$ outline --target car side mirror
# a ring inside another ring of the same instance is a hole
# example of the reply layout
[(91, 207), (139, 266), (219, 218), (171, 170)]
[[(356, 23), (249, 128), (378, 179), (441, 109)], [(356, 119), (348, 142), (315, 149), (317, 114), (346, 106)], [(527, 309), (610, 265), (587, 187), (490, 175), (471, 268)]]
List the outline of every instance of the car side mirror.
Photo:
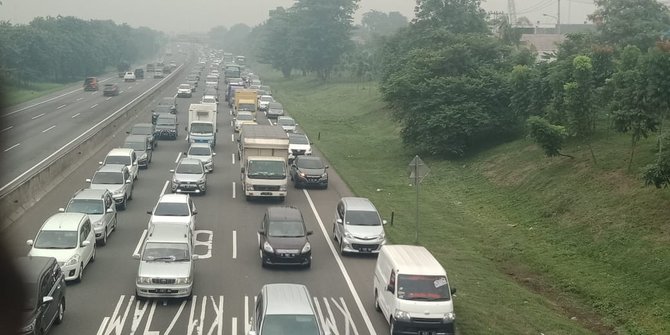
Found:
[(194, 215), (198, 214), (198, 211), (197, 210), (193, 210), (192, 214), (193, 212), (193, 216)]
[(134, 166), (138, 165), (138, 162), (136, 161), (131, 164)]
[(213, 151), (212, 156), (216, 156), (216, 152), (215, 154)]
[(184, 153), (182, 154), (187, 156), (188, 155), (187, 152), (182, 152)]
[(48, 303), (54, 300), (55, 299), (51, 296), (45, 296), (42, 298), (42, 302), (43, 304)]
[(90, 241), (86, 240), (82, 242), (81, 245), (83, 247), (90, 245)]
[(130, 131), (126, 131), (126, 134), (130, 134)]
[(58, 212), (62, 212), (60, 213), (65, 212), (65, 209), (63, 208), (58, 208)]
[(98, 164), (101, 165), (104, 163), (101, 161), (99, 161)]
[(84, 180), (88, 183), (91, 183), (93, 181), (90, 179), (86, 179)]
[(328, 169), (329, 167), (329, 165), (325, 165), (325, 169)]
[(454, 289), (453, 286), (450, 291), (453, 296), (456, 292), (457, 291), (455, 287)]
[(112, 213), (115, 211), (111, 208), (108, 208), (106, 211), (106, 213)]
[(185, 127), (185, 131), (188, 131), (188, 127)]
[(28, 246), (33, 246), (34, 242), (34, 240), (30, 239), (31, 240), (27, 240), (26, 243)]
[(309, 230), (311, 231), (307, 231), (306, 234), (307, 236), (308, 234), (308, 236), (313, 234), (313, 231)]
[(126, 184), (130, 184), (131, 183), (131, 179), (127, 179), (126, 182)]
[(173, 169), (169, 170), (169, 172), (174, 173), (175, 171), (176, 170)]
[(149, 209), (146, 213), (150, 215), (152, 214), (152, 211), (150, 210)]
[(262, 236), (266, 235), (265, 234), (265, 231), (263, 230), (258, 230), (258, 234)]
[(338, 218), (336, 221), (337, 224), (343, 224), (343, 220)]
[(241, 168), (241, 173), (245, 173), (245, 167), (241, 167), (240, 170)]

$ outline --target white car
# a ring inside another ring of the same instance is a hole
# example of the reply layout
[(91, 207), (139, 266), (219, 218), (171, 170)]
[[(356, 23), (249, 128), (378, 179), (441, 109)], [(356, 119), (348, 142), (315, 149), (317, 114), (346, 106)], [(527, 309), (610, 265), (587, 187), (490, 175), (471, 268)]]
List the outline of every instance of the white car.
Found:
[(266, 111), (270, 102), (275, 102), (274, 98), (270, 95), (261, 95), (258, 99), (259, 110), (262, 111)]
[(208, 143), (192, 143), (189, 148), (187, 152), (184, 153), (186, 158), (190, 158), (197, 159), (201, 160), (207, 172), (212, 172), (214, 164), (213, 159), (216, 154)]
[(217, 97), (213, 95), (204, 95), (201, 99), (201, 103), (203, 104), (208, 103), (215, 104), (219, 105), (219, 101)]
[(138, 158), (133, 148), (113, 148), (107, 155), (103, 161), (99, 162), (99, 165), (117, 164), (121, 164), (125, 165), (128, 169), (131, 176), (133, 180), (137, 180), (139, 171)]
[(177, 97), (192, 97), (192, 88), (190, 84), (186, 83), (187, 84), (180, 84), (178, 87), (177, 93)]
[(188, 225), (192, 232), (195, 228), (195, 215), (197, 214), (197, 210), (189, 195), (187, 194), (165, 194), (161, 196), (153, 210), (148, 211), (146, 212), (152, 216), (149, 221), (148, 228), (151, 228), (151, 225), (163, 223), (181, 224)]
[(288, 159), (290, 164), (296, 156), (301, 155), (311, 155), (312, 153), (311, 142), (305, 134), (297, 133), (288, 133), (289, 137)]
[(132, 82), (136, 81), (136, 77), (134, 73), (135, 72), (126, 72), (124, 76), (124, 81), (127, 82)]
[(33, 256), (52, 257), (56, 258), (67, 281), (75, 280), (81, 281), (85, 267), (91, 262), (95, 260), (96, 251), (95, 244), (96, 240), (94, 231), (89, 218), (85, 213), (57, 213), (48, 218), (44, 223), (38, 232), (35, 240), (27, 240), (26, 242), (31, 248), (27, 256)]
[(239, 132), (241, 129), (242, 125), (247, 124), (257, 124), (257, 122), (252, 112), (246, 111), (239, 111), (236, 116), (235, 119), (234, 124), (234, 128), (235, 132)]
[(296, 130), (296, 126), (298, 125), (293, 118), (286, 116), (278, 116), (276, 124), (282, 127), (286, 132), (291, 133), (295, 132)]

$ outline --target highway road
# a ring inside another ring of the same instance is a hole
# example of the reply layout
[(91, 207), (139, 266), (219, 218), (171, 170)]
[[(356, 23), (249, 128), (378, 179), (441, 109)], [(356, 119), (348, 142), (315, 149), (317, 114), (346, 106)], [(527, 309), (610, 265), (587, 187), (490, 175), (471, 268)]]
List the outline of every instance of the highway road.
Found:
[[(154, 79), (149, 72), (146, 77), (133, 82), (125, 82), (121, 77), (108, 75), (99, 79), (99, 91), (84, 91), (81, 86), (72, 86), (65, 90), (7, 109), (0, 114), (2, 143), (3, 147), (0, 147), (0, 187), (4, 186), (22, 173), (46, 158), (52, 153), (81, 135), (87, 130), (117, 111), (124, 108), (142, 96), (154, 86), (158, 86), (170, 78)], [(110, 83), (118, 84), (120, 91), (119, 96), (103, 97), (103, 86)], [(179, 61), (184, 62), (184, 56), (180, 55)]]
[[(178, 141), (160, 141), (149, 168), (141, 171), (127, 210), (119, 212), (119, 227), (110, 237), (107, 245), (98, 248), (96, 261), (86, 268), (82, 283), (68, 283), (66, 314), (64, 322), (53, 329), (51, 334), (153, 334), (246, 334), (256, 295), (263, 284), (283, 282), (307, 284), (322, 323), (329, 334), (387, 334), (389, 327), (373, 306), (372, 279), (375, 258), (367, 256), (340, 256), (333, 245), (332, 228), (335, 206), (340, 197), (352, 195), (334, 169), (329, 170), (330, 184), (327, 190), (300, 190), (290, 187), (285, 203), (269, 201), (245, 201), (240, 184), (240, 168), (235, 156), (236, 149), (229, 110), (222, 98), (218, 123), (219, 128), (214, 171), (208, 177), (208, 193), (203, 196), (192, 196), (198, 210), (196, 226), (198, 243), (196, 253), (202, 256), (195, 264), (194, 296), (189, 300), (157, 300), (137, 301), (134, 296), (135, 279), (139, 262), (131, 257), (137, 248), (149, 218), (146, 212), (152, 208), (162, 192), (167, 191), (172, 169), (180, 154), (188, 148), (183, 129), (186, 122), (188, 104), (199, 101), (202, 92), (200, 88), (191, 98), (178, 98), (178, 117), (181, 129)], [(311, 268), (262, 268), (258, 252), (257, 231), (265, 209), (273, 205), (292, 205), (302, 210), (309, 230), (315, 231), (311, 238), (313, 261)], [(79, 113), (81, 120), (100, 120), (99, 111), (90, 106), (115, 103), (119, 107), (131, 99), (129, 92), (141, 91), (156, 81), (146, 80), (132, 84), (121, 84), (125, 94), (107, 100), (96, 94), (77, 92), (66, 97), (73, 104), (58, 108), (62, 103), (46, 103), (42, 107), (8, 116), (14, 120), (30, 120), (38, 132), (51, 127), (56, 119), (48, 115), (33, 119), (37, 115), (48, 112), (62, 114), (61, 119), (72, 118), (74, 124), (59, 126), (47, 132), (44, 140), (21, 136), (18, 124), (10, 130), (20, 145), (13, 154), (41, 145), (47, 146), (41, 156), (55, 149), (46, 137), (81, 132), (84, 126), (74, 115)], [(113, 141), (98, 152), (64, 180), (2, 234), (16, 255), (25, 255), (28, 251), (25, 240), (33, 238), (44, 220), (65, 205), (75, 191), (86, 186), (85, 179), (91, 176), (106, 153), (123, 141), (126, 129), (119, 129)], [(163, 96), (173, 95), (181, 79), (165, 88)], [(150, 121), (149, 111), (138, 116), (137, 123)], [(259, 112), (258, 123), (268, 122)], [(185, 78), (188, 68), (179, 75)], [(23, 167), (11, 171), (18, 174)], [(115, 108), (104, 108), (108, 112)]]

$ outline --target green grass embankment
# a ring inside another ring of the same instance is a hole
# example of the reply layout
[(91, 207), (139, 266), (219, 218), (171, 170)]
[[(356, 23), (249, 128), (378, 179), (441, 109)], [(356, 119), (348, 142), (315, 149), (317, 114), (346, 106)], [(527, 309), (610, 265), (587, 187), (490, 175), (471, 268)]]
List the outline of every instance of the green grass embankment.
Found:
[[(452, 284), (459, 289), (455, 301), (460, 334), (670, 334), (670, 248), (667, 243), (670, 238), (670, 192), (644, 187), (635, 175), (637, 167), (653, 157), (653, 140), (642, 141), (632, 173), (626, 173), (629, 143), (629, 136), (603, 132), (593, 146), (599, 163), (595, 166), (586, 147), (572, 144), (563, 150), (576, 158), (546, 158), (534, 144), (524, 139), (505, 144), (463, 160), (453, 161), (424, 159), (432, 171), (420, 187), (420, 243), (430, 249), (448, 270)], [(373, 200), (386, 219), (395, 211), (395, 224), (386, 228), (390, 239), (395, 244), (412, 244), (414, 240), (415, 189), (408, 185), (408, 165), (414, 154), (403, 148), (397, 124), (392, 121), (381, 100), (375, 83), (356, 83), (338, 82), (323, 84), (308, 76), (287, 80), (269, 71), (264, 77), (280, 100), (355, 193)]]
[(60, 84), (62, 83), (33, 83), (27, 88), (22, 88), (11, 86), (5, 87), (4, 97), (4, 101), (2, 101), (0, 107), (7, 107), (12, 106), (29, 101), (62, 89), (73, 83)]

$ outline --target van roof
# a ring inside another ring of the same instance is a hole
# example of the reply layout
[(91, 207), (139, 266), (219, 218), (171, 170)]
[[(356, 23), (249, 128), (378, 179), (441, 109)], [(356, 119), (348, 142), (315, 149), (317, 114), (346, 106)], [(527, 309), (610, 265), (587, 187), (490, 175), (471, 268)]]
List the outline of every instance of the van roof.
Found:
[(305, 285), (298, 284), (278, 283), (276, 284), (266, 284), (262, 289), (264, 292), (266, 315), (313, 315), (314, 311), (311, 304), (311, 298)]
[(402, 274), (446, 275), (446, 272), (442, 266), (426, 248), (422, 246), (406, 245), (385, 245), (381, 247), (380, 256), (381, 257), (386, 254), (393, 264), (394, 269), (398, 270)]
[(40, 230), (59, 231), (77, 231), (80, 223), (87, 218), (87, 215), (83, 213), (68, 212), (66, 213), (57, 213), (48, 218), (45, 222)]

